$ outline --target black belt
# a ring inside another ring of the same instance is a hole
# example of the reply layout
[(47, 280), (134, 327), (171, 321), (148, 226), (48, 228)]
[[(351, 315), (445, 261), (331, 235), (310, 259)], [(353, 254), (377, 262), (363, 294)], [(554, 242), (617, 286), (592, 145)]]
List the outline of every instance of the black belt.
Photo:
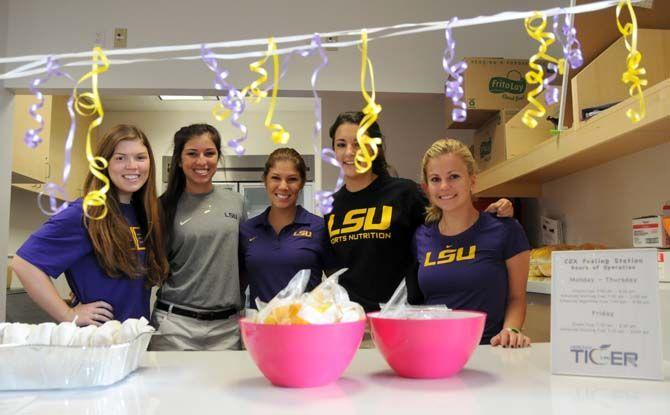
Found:
[(155, 308), (161, 310), (171, 312), (175, 314), (201, 320), (217, 320), (226, 319), (237, 313), (237, 309), (233, 308), (220, 311), (206, 312), (208, 311), (196, 311), (182, 308), (175, 305), (169, 306), (171, 305), (158, 300), (155, 302)]

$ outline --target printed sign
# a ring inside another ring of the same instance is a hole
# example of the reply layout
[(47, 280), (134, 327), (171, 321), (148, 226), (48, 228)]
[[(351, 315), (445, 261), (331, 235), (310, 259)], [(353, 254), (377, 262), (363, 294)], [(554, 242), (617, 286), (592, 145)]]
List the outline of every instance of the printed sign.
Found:
[(657, 253), (655, 249), (621, 249), (623, 250), (562, 251), (552, 252), (551, 333), (552, 359), (552, 374), (565, 374), (663, 380), (662, 361), (661, 326), (659, 306)]

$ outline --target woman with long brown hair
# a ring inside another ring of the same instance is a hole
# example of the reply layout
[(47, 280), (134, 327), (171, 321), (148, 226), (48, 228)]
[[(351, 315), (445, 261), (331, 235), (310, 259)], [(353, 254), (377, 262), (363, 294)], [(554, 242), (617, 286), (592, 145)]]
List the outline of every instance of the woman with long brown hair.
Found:
[[(91, 219), (83, 214), (81, 198), (73, 202), (65, 209), (52, 217), (20, 247), (11, 265), (31, 298), (57, 321), (72, 321), (75, 317), (78, 325), (98, 325), (113, 319), (122, 321), (128, 318), (149, 317), (150, 286), (160, 284), (168, 277), (169, 267), (165, 254), (165, 239), (161, 225), (161, 212), (156, 192), (155, 163), (149, 140), (142, 131), (132, 125), (118, 125), (110, 130), (99, 142), (94, 155), (107, 159), (109, 164), (103, 172), (111, 180), (106, 202), (107, 214), (101, 219)], [(49, 277), (57, 278), (62, 272), (65, 276), (74, 295), (74, 304), (68, 305), (58, 294)], [(89, 171), (84, 184), (85, 193), (102, 188), (104, 184)], [(102, 212), (102, 206), (88, 208), (89, 217), (98, 217)]]
[(174, 136), (174, 145), (167, 188), (160, 199), (165, 215), (165, 228), (168, 235), (167, 252), (170, 268), (170, 276), (158, 292), (151, 323), (165, 336), (154, 336), (150, 346), (150, 350), (218, 350), (239, 348), (240, 339), (238, 323), (238, 312), (243, 305), (239, 281), (238, 254), (239, 224), (245, 220), (244, 204), (241, 194), (214, 186), (212, 181), (221, 155), (221, 139), (217, 130), (209, 124), (193, 124), (179, 129)]

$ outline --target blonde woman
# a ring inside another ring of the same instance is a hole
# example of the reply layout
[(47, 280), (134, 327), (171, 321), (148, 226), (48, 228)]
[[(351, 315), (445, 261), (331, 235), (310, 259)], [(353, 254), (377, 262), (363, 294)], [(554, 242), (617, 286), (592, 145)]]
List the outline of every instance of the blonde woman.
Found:
[(419, 265), (418, 283), (427, 304), (444, 304), (451, 308), (483, 311), (488, 314), (481, 343), (515, 348), (530, 346), (530, 339), (521, 332), (526, 312), (526, 284), (529, 266), (529, 242), (520, 224), (514, 218), (500, 218), (485, 212), (478, 212), (473, 205), (473, 190), (476, 184), (476, 165), (471, 153), (462, 142), (452, 139), (441, 139), (432, 144), (422, 159), (422, 186), (429, 198), (425, 224), (418, 228), (414, 237), (414, 248)]

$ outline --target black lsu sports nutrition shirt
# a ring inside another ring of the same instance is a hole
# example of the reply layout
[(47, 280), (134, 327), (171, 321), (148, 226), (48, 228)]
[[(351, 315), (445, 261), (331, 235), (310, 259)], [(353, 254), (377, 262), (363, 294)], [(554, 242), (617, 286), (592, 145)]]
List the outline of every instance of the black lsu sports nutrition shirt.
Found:
[(387, 302), (403, 278), (416, 272), (411, 246), (412, 237), (417, 227), (423, 223), (427, 201), (418, 185), (412, 180), (380, 176), (364, 189), (353, 193), (342, 187), (334, 196), (333, 211), (325, 217), (331, 243), (339, 263), (350, 270), (339, 277), (340, 284), (346, 288), (352, 301), (357, 302), (365, 308), (366, 312), (379, 310), (379, 304)]

